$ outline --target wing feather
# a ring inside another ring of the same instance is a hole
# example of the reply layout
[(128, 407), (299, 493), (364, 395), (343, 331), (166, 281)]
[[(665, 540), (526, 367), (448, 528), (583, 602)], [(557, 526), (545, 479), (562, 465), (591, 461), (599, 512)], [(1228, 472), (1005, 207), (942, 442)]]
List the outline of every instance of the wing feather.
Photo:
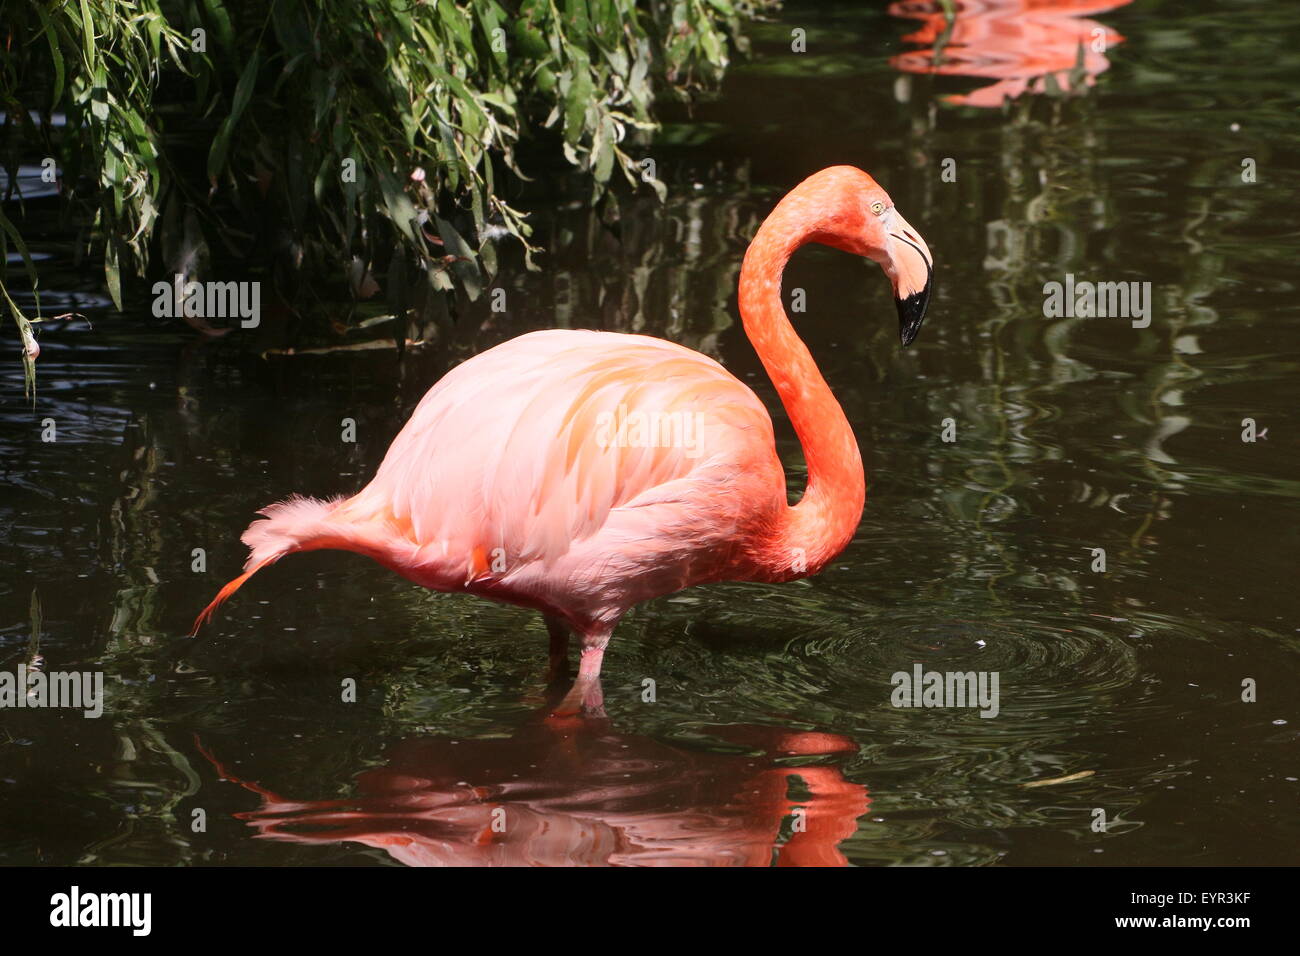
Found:
[[(772, 448), (772, 425), (765, 409), (752, 391), (708, 357), (654, 337), (590, 331), (554, 330), (527, 334), (491, 349), (455, 368), (429, 391), (392, 445), (374, 480), (348, 506), (362, 512), (368, 510), (407, 530), (414, 543), (464, 557), (471, 574), (494, 549), (503, 549), (508, 563), (539, 560), (550, 564), (575, 544), (599, 532), (613, 511), (655, 500), (655, 490), (706, 468), (744, 462), (745, 448), (754, 442)], [(683, 429), (701, 426), (693, 441), (600, 441), (601, 426), (638, 414)]]

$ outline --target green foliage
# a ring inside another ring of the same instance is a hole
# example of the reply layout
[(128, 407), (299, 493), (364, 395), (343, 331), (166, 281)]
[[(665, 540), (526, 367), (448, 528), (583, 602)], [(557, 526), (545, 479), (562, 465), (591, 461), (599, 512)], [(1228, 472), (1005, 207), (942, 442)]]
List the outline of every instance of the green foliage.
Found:
[[(12, 194), (21, 145), (41, 145), (44, 156), (63, 156), (65, 174), (93, 175), (104, 198), (93, 208), (94, 224), (105, 237), (105, 268), (109, 291), (120, 309), (120, 271), (123, 265), (142, 267), (146, 260), (146, 242), (157, 217), (160, 181), (158, 137), (151, 125), (152, 99), (163, 64), (163, 50), (182, 71), (182, 38), (169, 26), (156, 0), (79, 0), (75, 3), (5, 3), (6, 54), (0, 74), (0, 108), (4, 108), (8, 145), (4, 156)], [(34, 290), (39, 285), (32, 259), (15, 225), (0, 209), (0, 253), (7, 254), (10, 242), (19, 250)], [(34, 338), (31, 325), (4, 288), (5, 300), (20, 329), (29, 392), (34, 380)], [(55, 110), (66, 112), (67, 143), (57, 143), (49, 118)]]
[[(93, 223), (111, 296), (120, 310), (123, 276), (145, 276), (152, 250), (169, 270), (191, 273), (207, 258), (207, 238), (217, 237), (235, 257), (263, 251), (312, 284), (321, 275), (358, 275), (395, 270), (408, 286), (422, 278), (429, 292), (459, 288), (473, 298), (496, 270), (495, 238), (511, 237), (535, 254), (525, 215), (504, 200), (506, 180), (526, 178), (515, 149), (527, 136), (558, 149), (601, 198), (617, 170), (635, 187), (643, 184), (628, 145), (637, 132), (654, 129), (652, 106), (657, 92), (686, 97), (720, 79), (732, 48), (745, 49), (739, 22), (775, 5), (777, 0), (279, 0), (269, 4), (226, 0), (5, 0), (1, 40), (8, 50), (0, 76), (10, 200), (18, 162), (36, 152), (60, 159), (65, 196)], [(0, 252), (12, 244), (22, 253), (32, 287), (38, 279), (17, 228), (0, 212)], [(27, 342), (31, 324), (5, 292), (7, 304)], [(198, 139), (209, 145), (201, 157), (190, 147)], [(64, 125), (49, 122), (55, 111), (67, 113)]]

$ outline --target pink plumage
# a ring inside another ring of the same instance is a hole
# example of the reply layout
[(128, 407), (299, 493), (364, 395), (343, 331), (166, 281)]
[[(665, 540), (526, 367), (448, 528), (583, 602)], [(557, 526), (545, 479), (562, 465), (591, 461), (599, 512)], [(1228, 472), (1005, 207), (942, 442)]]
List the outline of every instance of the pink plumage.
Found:
[(354, 497), (328, 501), (295, 497), (267, 508), (242, 536), (251, 551), (243, 575), (226, 585), (196, 621), (195, 631), (250, 575), (292, 552), (329, 548), (357, 551), (431, 590), (465, 592), (541, 610), (550, 628), (552, 669), (564, 666), (570, 628), (580, 634), (583, 650), (579, 676), (559, 712), (600, 707), (599, 665), (614, 624), (631, 605), (696, 584), (722, 580), (787, 580), (816, 572), (848, 543), (860, 517), (865, 492), (861, 461), (849, 424), (780, 307), (779, 278), (786, 260), (800, 243), (815, 240), (875, 258), (891, 277), (912, 335), (929, 294), (930, 254), (869, 175), (850, 167), (834, 167), (809, 178), (781, 202), (754, 239), (741, 274), (741, 308), (746, 327), (795, 425), (809, 461), (809, 487), (799, 505), (790, 507), (769, 414), (752, 391), (712, 359), (681, 346), (648, 336), (579, 330), (548, 330), (520, 336), (464, 362), (431, 388), (394, 441), (373, 480)]

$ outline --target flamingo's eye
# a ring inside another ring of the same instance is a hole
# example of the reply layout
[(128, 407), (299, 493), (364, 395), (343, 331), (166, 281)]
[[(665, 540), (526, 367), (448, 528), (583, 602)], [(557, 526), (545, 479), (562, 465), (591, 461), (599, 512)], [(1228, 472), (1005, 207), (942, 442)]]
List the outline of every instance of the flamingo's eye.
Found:
[(876, 201), (871, 204), (871, 211), (878, 216), (882, 214), (885, 208), (884, 202)]

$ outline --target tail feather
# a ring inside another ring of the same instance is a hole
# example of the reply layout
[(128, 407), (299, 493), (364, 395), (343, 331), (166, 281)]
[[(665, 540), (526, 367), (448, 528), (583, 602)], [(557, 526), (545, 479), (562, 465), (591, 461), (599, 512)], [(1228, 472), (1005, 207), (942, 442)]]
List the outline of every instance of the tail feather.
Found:
[(295, 496), (284, 501), (273, 504), (261, 510), (264, 520), (254, 520), (240, 538), (250, 550), (243, 573), (226, 584), (195, 620), (190, 636), (195, 636), (200, 628), (212, 617), (216, 610), (254, 574), (287, 554), (304, 549), (304, 544), (323, 535), (325, 524), (341, 499), (324, 500)]
[(220, 590), (216, 596), (197, 617), (188, 636), (192, 637), (196, 636), (202, 625), (208, 621), (219, 607), (232, 595), (255, 573), (263, 567), (273, 562), (269, 560), (255, 566), (229, 582)]

